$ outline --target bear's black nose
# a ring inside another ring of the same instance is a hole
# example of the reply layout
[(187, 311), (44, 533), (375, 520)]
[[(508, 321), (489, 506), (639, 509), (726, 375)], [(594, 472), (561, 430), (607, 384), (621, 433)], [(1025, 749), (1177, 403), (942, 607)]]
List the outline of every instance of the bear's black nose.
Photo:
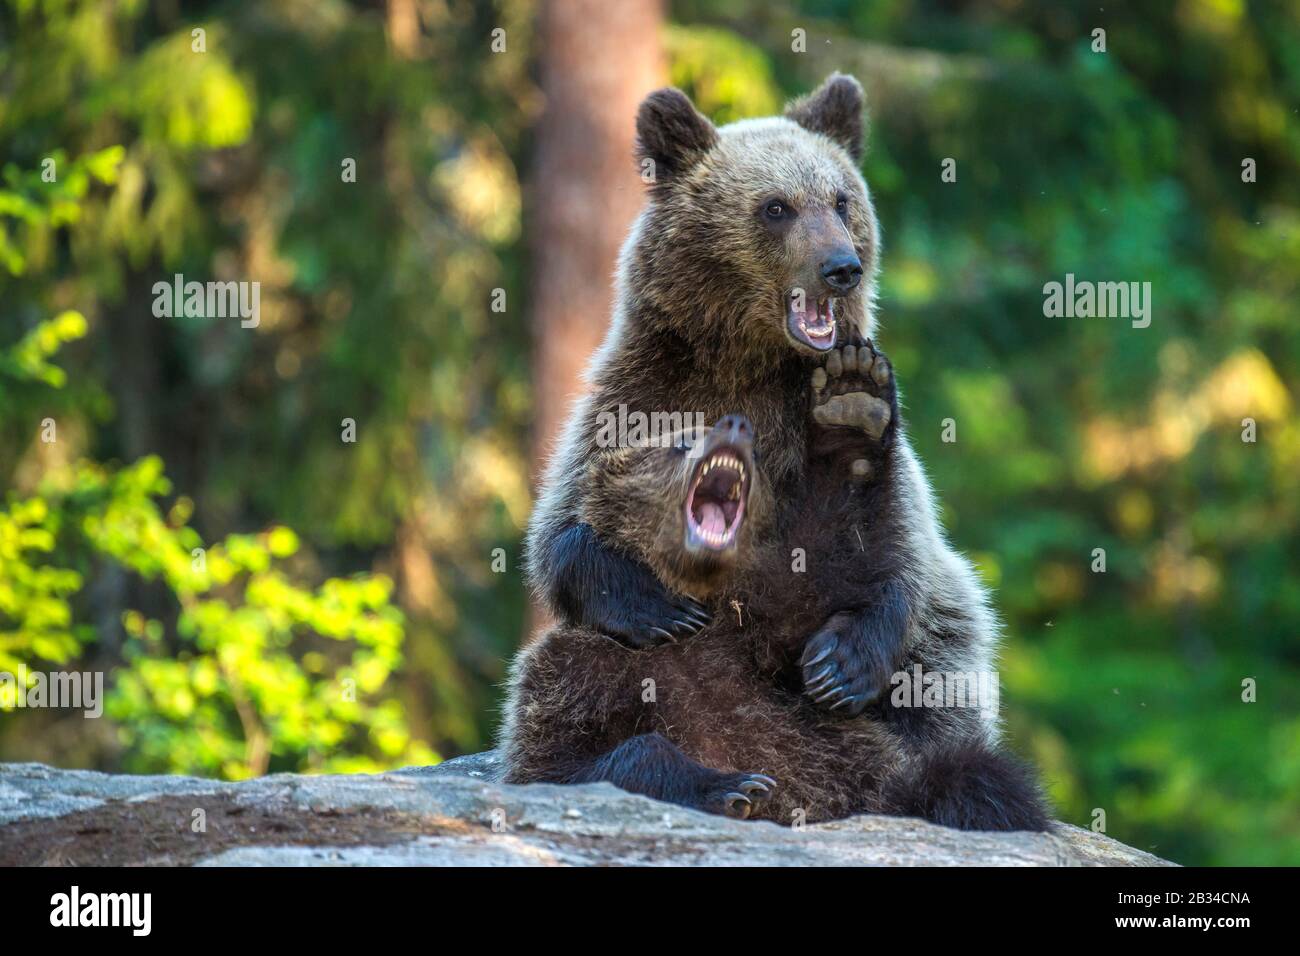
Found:
[(754, 436), (753, 428), (748, 418), (739, 414), (729, 414), (720, 419), (715, 428), (721, 433), (725, 434), (727, 443), (732, 445), (741, 446), (752, 441)]
[(863, 272), (860, 261), (854, 253), (843, 253), (832, 257), (822, 264), (821, 273), (828, 286), (835, 292), (844, 293), (850, 291), (858, 285), (861, 279)]

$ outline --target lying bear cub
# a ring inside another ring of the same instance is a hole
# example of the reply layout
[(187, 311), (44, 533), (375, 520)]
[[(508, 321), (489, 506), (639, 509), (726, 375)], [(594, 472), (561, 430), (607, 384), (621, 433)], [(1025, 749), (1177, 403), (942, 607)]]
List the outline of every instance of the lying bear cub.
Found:
[[(741, 415), (728, 415), (704, 435), (682, 434), (671, 448), (627, 449), (620, 465), (597, 478), (595, 497), (629, 502), (642, 519), (622, 543), (679, 592), (700, 601), (711, 613), (711, 620), (693, 637), (637, 651), (587, 627), (559, 626), (520, 653), (512, 672), (502, 745), (508, 783), (608, 781), (626, 790), (709, 812), (783, 822), (827, 820), (863, 811), (915, 815), (953, 826), (982, 829), (1041, 829), (1047, 824), (1032, 779), (1017, 762), (998, 752), (976, 725), (966, 734), (892, 707), (886, 696), (877, 697), (858, 717), (845, 717), (804, 692), (803, 672), (810, 659), (822, 691), (834, 691), (833, 646), (809, 657), (803, 638), (825, 618), (830, 564), (793, 574), (763, 558), (781, 551), (770, 488), (757, 464), (758, 445), (752, 424)], [(890, 455), (871, 434), (890, 406), (877, 396), (893, 384), (886, 361), (865, 344), (838, 351), (831, 369), (812, 373), (813, 417), (866, 422), (857, 434), (828, 434), (826, 443), (846, 459), (839, 494), (827, 493), (833, 507), (880, 507), (889, 501), (875, 494), (889, 478)], [(869, 369), (881, 363), (884, 389)], [(768, 586), (777, 574), (788, 583), (779, 589)], [(871, 408), (866, 416), (855, 415), (850, 406)], [(803, 520), (823, 521), (823, 514), (810, 512)], [(843, 368), (850, 349), (853, 371)], [(800, 538), (798, 526), (784, 533)]]

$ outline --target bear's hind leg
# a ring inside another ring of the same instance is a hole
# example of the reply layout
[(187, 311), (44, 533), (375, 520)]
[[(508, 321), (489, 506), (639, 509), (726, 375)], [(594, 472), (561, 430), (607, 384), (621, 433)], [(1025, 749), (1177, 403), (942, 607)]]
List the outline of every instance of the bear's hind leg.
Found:
[(607, 781), (627, 791), (706, 812), (744, 819), (767, 800), (776, 784), (773, 779), (761, 774), (720, 772), (706, 767), (689, 758), (669, 740), (655, 731), (630, 738), (607, 753), (569, 774), (566, 783)]
[(1044, 831), (1049, 828), (1051, 820), (1035, 776), (1025, 764), (1011, 754), (977, 739), (940, 742), (925, 748), (892, 778), (885, 782), (882, 793), (883, 812), (924, 818), (932, 822), (962, 830), (1007, 831), (1018, 830)]

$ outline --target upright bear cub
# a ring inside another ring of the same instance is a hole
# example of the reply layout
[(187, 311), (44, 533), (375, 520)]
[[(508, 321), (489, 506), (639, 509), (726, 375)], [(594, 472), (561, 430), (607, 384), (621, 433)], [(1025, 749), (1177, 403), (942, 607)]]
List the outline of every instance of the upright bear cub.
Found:
[[(942, 538), (928, 487), (901, 425), (890, 364), (870, 343), (878, 228), (857, 163), (862, 147), (862, 94), (856, 80), (834, 75), (813, 96), (791, 105), (785, 117), (744, 121), (716, 129), (675, 89), (648, 96), (637, 118), (639, 153), (656, 172), (650, 198), (621, 253), (612, 327), (590, 370), (591, 391), (577, 403), (547, 475), (528, 538), (528, 575), (541, 598), (564, 623), (520, 661), (506, 733), (508, 779), (609, 779), (626, 787), (709, 809), (789, 799), (815, 820), (864, 809), (912, 813), (955, 826), (1001, 829), (1046, 825), (1033, 778), (999, 750), (997, 717), (978, 707), (891, 707), (890, 675), (919, 666), (928, 674), (975, 675), (990, 673), (998, 627), (971, 567)], [(621, 408), (742, 420), (763, 442), (749, 451), (745, 485), (692, 485), (684, 501), (665, 501), (664, 456), (651, 450), (607, 446), (598, 423)], [(651, 680), (663, 702), (663, 682), (648, 672), (655, 659), (691, 665), (667, 681), (675, 699), (666, 711), (641, 709), (641, 681)], [(557, 714), (546, 701), (587, 701), (591, 706)], [(680, 703), (695, 694), (700, 721)], [(590, 731), (607, 717), (613, 738)], [(629, 670), (621, 676), (607, 665), (620, 659)], [(663, 524), (665, 514), (679, 514), (681, 527)], [(703, 707), (704, 694), (725, 706)]]

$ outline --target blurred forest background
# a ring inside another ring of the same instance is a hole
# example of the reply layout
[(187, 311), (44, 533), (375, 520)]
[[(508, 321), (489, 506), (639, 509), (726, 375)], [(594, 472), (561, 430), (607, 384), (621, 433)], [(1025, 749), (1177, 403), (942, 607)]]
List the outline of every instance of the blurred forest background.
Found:
[[(613, 253), (643, 194), (630, 154), (634, 107), (647, 90), (672, 81), (718, 122), (774, 112), (836, 68), (859, 76), (872, 115), (865, 168), (884, 230), (881, 342), (898, 367), (913, 440), (933, 477), (953, 540), (976, 559), (1009, 626), (1002, 677), (1011, 744), (1042, 767), (1062, 818), (1087, 826), (1101, 807), (1110, 835), (1183, 863), (1300, 864), (1300, 321), (1300, 9), (1293, 3), (1193, 0), (1141, 5), (984, 0), (631, 1), (301, 0), (0, 0), (0, 671), (98, 670), (108, 674), (105, 718), (0, 703), (0, 758), (79, 767), (240, 777), (283, 770), (385, 769), (489, 746), (506, 662), (533, 619), (517, 568), (534, 467), (606, 322)], [(1065, 277), (1151, 282), (1154, 320), (1044, 318), (1041, 287)], [(154, 318), (152, 285), (184, 279), (260, 282), (261, 324), (248, 330), (235, 318)], [(956, 158), (957, 182), (940, 179), (944, 158)]]

